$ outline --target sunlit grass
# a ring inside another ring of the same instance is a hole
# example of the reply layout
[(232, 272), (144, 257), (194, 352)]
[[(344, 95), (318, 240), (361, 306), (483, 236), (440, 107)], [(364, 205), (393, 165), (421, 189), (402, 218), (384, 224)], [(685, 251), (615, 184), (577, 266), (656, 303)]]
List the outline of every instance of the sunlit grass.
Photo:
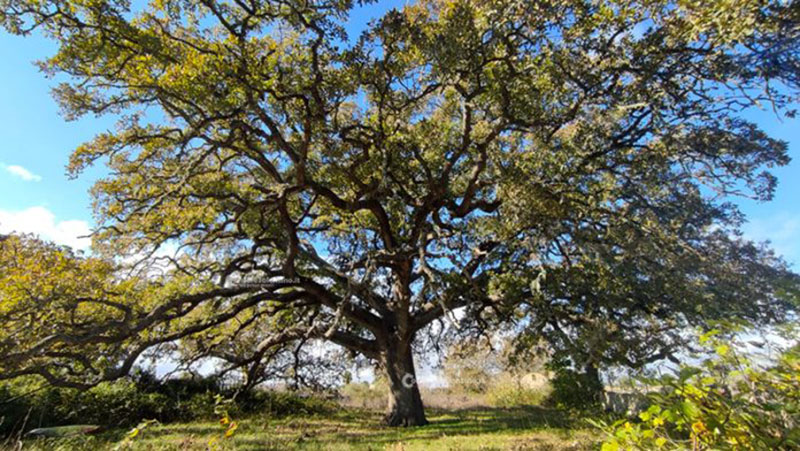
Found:
[(578, 450), (591, 449), (597, 445), (597, 436), (582, 420), (572, 418), (562, 412), (535, 407), (509, 409), (476, 409), (453, 411), (433, 411), (428, 414), (431, 424), (424, 427), (398, 429), (381, 426), (378, 412), (347, 409), (328, 415), (276, 418), (257, 416), (239, 419), (237, 431), (229, 438), (224, 437), (225, 427), (214, 421), (152, 426), (143, 430), (138, 436), (124, 444), (125, 431), (110, 431), (97, 437), (27, 441), (24, 449), (39, 450), (61, 449), (65, 450), (104, 449), (159, 450), (198, 450), (213, 449), (236, 450), (278, 450), (289, 449), (312, 450), (470, 450)]

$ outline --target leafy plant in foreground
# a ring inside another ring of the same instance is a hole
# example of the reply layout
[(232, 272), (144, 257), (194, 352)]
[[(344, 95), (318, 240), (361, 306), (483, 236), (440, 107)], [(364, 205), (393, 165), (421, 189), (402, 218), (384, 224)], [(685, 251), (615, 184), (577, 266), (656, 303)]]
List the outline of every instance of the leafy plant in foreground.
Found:
[(620, 420), (612, 424), (594, 422), (608, 434), (602, 449), (608, 451), (636, 449), (705, 450), (787, 450), (800, 448), (800, 346), (796, 345), (780, 354), (776, 360), (766, 363), (746, 352), (747, 345), (754, 346), (759, 344), (728, 339), (716, 329), (700, 336), (698, 340), (708, 355), (697, 365), (684, 365), (676, 374), (661, 378), (662, 391), (651, 395), (653, 404), (635, 420)]

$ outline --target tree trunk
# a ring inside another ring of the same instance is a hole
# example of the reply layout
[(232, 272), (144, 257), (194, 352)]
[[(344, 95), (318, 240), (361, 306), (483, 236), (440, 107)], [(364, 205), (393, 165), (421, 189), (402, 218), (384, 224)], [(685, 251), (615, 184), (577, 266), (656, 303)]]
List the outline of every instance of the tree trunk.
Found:
[(428, 423), (425, 417), (424, 409), (416, 377), (410, 339), (402, 340), (390, 340), (384, 355), (383, 365), (386, 372), (389, 388), (388, 406), (385, 418), (385, 423), (390, 426), (421, 426)]
[(587, 384), (586, 388), (588, 393), (592, 393), (592, 401), (596, 403), (601, 403), (603, 398), (604, 386), (600, 377), (600, 374), (597, 366), (592, 363), (588, 363), (585, 367), (585, 377)]

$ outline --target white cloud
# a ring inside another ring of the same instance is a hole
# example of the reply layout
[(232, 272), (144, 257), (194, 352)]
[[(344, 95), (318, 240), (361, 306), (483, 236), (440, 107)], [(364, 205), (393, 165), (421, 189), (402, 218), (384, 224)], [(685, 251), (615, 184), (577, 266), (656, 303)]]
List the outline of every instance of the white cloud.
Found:
[(3, 163), (0, 163), (0, 167), (2, 167), (7, 172), (26, 181), (35, 181), (37, 182), (42, 180), (42, 177), (33, 173), (27, 169), (21, 166), (17, 165), (7, 165)]
[(757, 241), (769, 241), (771, 246), (778, 254), (783, 256), (789, 263), (794, 265), (795, 269), (800, 268), (800, 213), (793, 213), (783, 212), (770, 217), (762, 218), (752, 219), (743, 227), (744, 237)]
[(74, 220), (56, 221), (54, 214), (44, 207), (37, 206), (18, 211), (12, 211), (0, 210), (0, 233), (8, 233), (12, 232), (37, 234), (40, 238), (77, 249), (88, 250), (91, 239), (84, 237), (90, 233), (90, 227), (86, 221)]

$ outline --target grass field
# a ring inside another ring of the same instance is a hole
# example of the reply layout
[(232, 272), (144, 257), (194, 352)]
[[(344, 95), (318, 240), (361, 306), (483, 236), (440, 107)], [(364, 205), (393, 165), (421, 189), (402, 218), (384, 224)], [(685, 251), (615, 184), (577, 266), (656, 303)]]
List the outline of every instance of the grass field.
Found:
[(150, 426), (144, 429), (135, 438), (125, 441), (125, 431), (109, 431), (93, 437), (74, 437), (66, 439), (48, 439), (26, 440), (22, 449), (31, 450), (79, 450), (112, 449), (153, 450), (281, 450), (288, 449), (311, 450), (571, 450), (597, 449), (598, 439), (596, 433), (580, 419), (573, 418), (560, 411), (534, 407), (508, 409), (468, 409), (451, 411), (433, 410), (428, 412), (429, 426), (403, 429), (389, 428), (380, 425), (380, 412), (344, 408), (328, 415), (276, 418), (260, 416), (238, 419), (238, 427), (232, 437), (224, 438), (225, 427), (214, 421)]

